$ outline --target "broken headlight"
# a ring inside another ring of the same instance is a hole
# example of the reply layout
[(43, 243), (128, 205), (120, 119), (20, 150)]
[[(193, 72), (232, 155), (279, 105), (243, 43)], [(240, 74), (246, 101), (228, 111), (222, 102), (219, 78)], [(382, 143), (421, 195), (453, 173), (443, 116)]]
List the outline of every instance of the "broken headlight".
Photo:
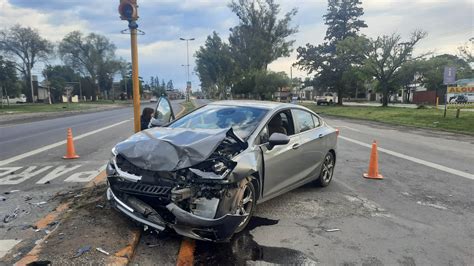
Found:
[(215, 173), (220, 174), (222, 174), (226, 169), (227, 171), (227, 169), (226, 165), (222, 162), (216, 162), (212, 167), (212, 169)]

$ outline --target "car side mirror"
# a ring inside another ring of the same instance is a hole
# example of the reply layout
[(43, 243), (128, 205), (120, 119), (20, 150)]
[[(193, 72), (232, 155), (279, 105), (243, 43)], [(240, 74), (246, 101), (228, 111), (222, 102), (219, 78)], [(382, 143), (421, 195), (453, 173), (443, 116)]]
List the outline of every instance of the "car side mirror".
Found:
[(274, 147), (275, 146), (281, 145), (285, 145), (289, 143), (290, 139), (287, 135), (280, 133), (273, 133), (269, 138), (268, 142), (269, 142), (270, 149)]

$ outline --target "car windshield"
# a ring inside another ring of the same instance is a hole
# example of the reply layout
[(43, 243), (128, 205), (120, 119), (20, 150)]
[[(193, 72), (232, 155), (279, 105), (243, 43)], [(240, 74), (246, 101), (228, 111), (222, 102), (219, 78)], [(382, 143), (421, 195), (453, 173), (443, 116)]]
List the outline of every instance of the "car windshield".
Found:
[(174, 128), (186, 128), (209, 129), (227, 128), (232, 127), (235, 133), (241, 138), (246, 139), (255, 129), (268, 111), (265, 109), (250, 107), (216, 105), (207, 105), (177, 120), (168, 127)]

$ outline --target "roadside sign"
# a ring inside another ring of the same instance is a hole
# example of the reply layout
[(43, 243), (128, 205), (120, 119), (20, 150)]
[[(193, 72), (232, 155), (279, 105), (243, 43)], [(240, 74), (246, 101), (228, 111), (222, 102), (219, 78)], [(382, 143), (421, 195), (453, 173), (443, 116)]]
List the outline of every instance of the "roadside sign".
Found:
[(456, 78), (455, 80), (456, 72), (456, 68), (454, 67), (445, 67), (444, 70), (443, 84), (446, 85), (455, 84)]
[(455, 109), (474, 108), (474, 86), (466, 86), (462, 87), (448, 87), (447, 90), (447, 108), (450, 109)]

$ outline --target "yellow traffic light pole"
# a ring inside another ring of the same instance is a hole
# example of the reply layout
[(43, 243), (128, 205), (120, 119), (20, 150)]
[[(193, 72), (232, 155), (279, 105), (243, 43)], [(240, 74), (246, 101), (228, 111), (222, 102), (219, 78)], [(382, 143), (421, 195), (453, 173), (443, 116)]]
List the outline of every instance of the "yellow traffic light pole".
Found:
[(141, 129), (140, 116), (140, 100), (139, 85), (138, 62), (138, 48), (137, 41), (138, 29), (137, 31), (138, 26), (136, 22), (138, 18), (138, 14), (137, 9), (138, 9), (137, 0), (120, 0), (118, 11), (122, 20), (126, 20), (129, 22), (129, 26), (131, 41), (132, 74), (133, 99), (134, 119), (134, 131), (138, 133)]
[(133, 98), (134, 120), (134, 128), (135, 132), (139, 132), (141, 130), (140, 115), (140, 109), (141, 111), (140, 102), (139, 84), (138, 65), (138, 58), (137, 35), (137, 28), (130, 28), (131, 44), (132, 69), (132, 74), (133, 94)]

